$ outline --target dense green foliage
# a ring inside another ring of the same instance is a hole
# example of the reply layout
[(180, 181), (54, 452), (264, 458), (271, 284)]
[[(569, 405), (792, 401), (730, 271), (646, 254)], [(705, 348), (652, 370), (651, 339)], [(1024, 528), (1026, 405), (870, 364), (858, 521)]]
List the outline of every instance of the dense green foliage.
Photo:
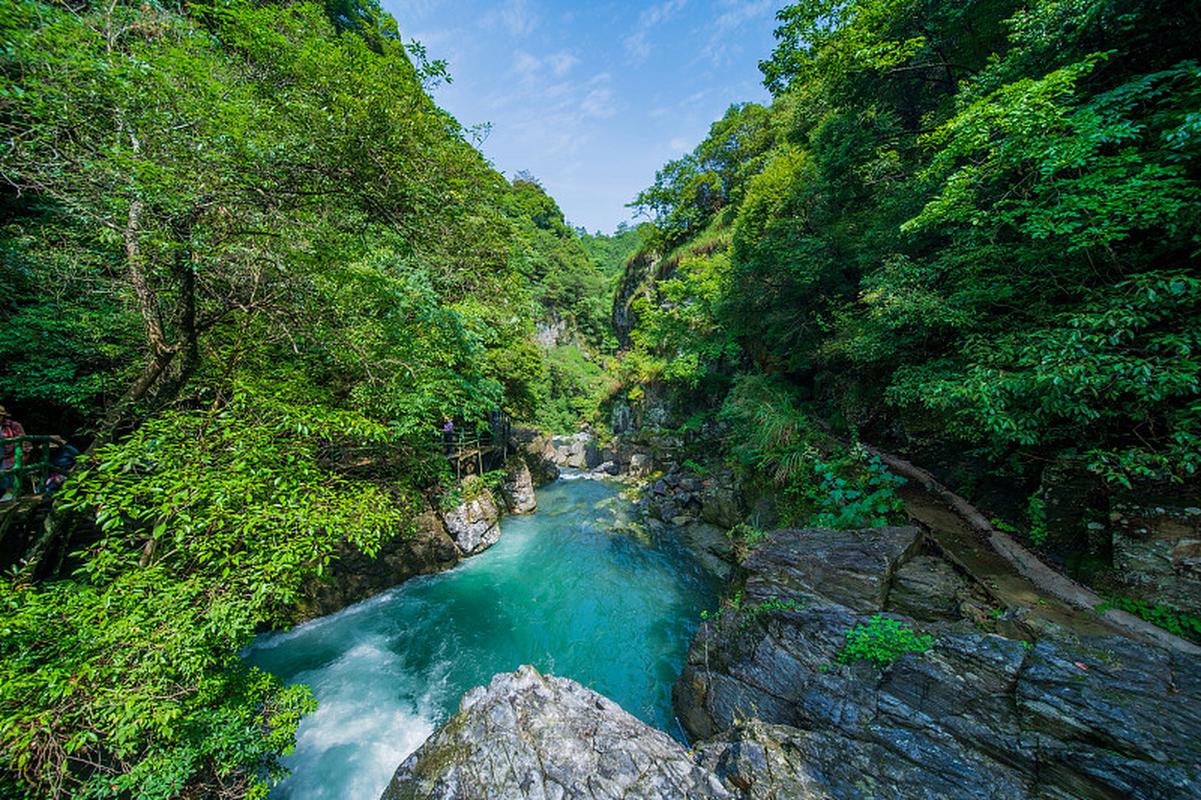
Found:
[[(0, 379), (6, 404), (34, 431), (79, 432), (93, 446), (54, 506), (49, 538), (29, 549), (29, 562), (0, 581), (0, 793), (7, 797), (260, 797), (275, 778), (309, 696), (244, 665), (235, 655), (257, 630), (289, 621), (305, 582), (321, 574), (344, 545), (372, 554), (384, 539), (404, 533), (431, 495), (447, 489), (436, 429), (445, 413), (472, 422), (501, 407), (528, 419), (552, 390), (534, 326), (553, 313), (595, 341), (604, 340), (605, 283), (551, 200), (520, 181), (511, 185), (484, 161), (455, 121), (432, 103), (425, 88), (447, 75), (418, 45), (402, 45), (394, 22), (370, 0), (311, 3), (250, 2), (64, 4), (19, 0), (0, 5), (0, 254)], [(570, 384), (552, 385), (569, 406)]]
[[(934, 447), (984, 460), (1033, 489), (1048, 462), (1093, 474), (1101, 487), (1193, 480), (1201, 469), (1201, 277), (1197, 263), (1201, 247), (1201, 70), (1194, 45), (1201, 21), (1197, 7), (1128, 0), (984, 0), (955, 4), (934, 0), (825, 0), (790, 5), (779, 13), (778, 47), (760, 66), (775, 97), (771, 107), (735, 106), (691, 155), (666, 166), (636, 202), (663, 230), (657, 252), (633, 261), (625, 284), (640, 287), (623, 375), (629, 385), (650, 379), (675, 386), (685, 400), (707, 385), (709, 398), (738, 386), (726, 406), (746, 410), (745, 391), (763, 385), (736, 379), (739, 373), (771, 374), (774, 391), (792, 399), (739, 415), (756, 421), (730, 436), (739, 456), (790, 480), (834, 484), (803, 469), (807, 450), (781, 433), (823, 419), (845, 438), (868, 437), (900, 447)], [(862, 465), (850, 490), (873, 495), (871, 465)]]
[(903, 654), (912, 652), (919, 653), (928, 651), (934, 644), (933, 636), (919, 634), (899, 621), (876, 614), (866, 622), (854, 626), (846, 631), (846, 639), (843, 649), (835, 656), (838, 663), (847, 664), (857, 661), (867, 661), (880, 666), (887, 666)]
[(564, 345), (579, 336), (592, 350), (611, 345), (608, 321), (607, 279), (583, 245), (576, 231), (569, 226), (557, 204), (534, 178), (522, 174), (514, 180), (506, 199), (506, 207), (512, 217), (524, 223), (524, 245), (518, 269), (531, 281), (536, 299), (545, 311), (544, 325), (550, 328), (559, 327), (558, 337)]
[(653, 235), (654, 227), (649, 223), (643, 223), (635, 228), (622, 221), (612, 235), (597, 232), (591, 234), (581, 228), (576, 231), (585, 250), (595, 263), (606, 280), (612, 282), (620, 275), (629, 259), (640, 249), (645, 239)]
[(790, 525), (850, 529), (887, 525), (903, 520), (901, 502), (893, 490), (904, 481), (889, 473), (878, 460), (859, 445), (848, 447), (829, 437), (821, 435), (796, 402), (792, 391), (782, 382), (757, 375), (742, 376), (728, 396), (720, 416), (731, 425), (732, 454), (755, 474), (763, 476), (775, 487), (783, 523)]
[(575, 433), (581, 422), (596, 423), (599, 408), (609, 389), (605, 372), (596, 355), (576, 345), (569, 344), (549, 347), (544, 350), (543, 356), (546, 369), (544, 383), (539, 386), (540, 401), (534, 419), (540, 429), (554, 433)]
[[(0, 792), (9, 797), (260, 797), (274, 779), (310, 697), (242, 664), (235, 655), (257, 629), (286, 622), (303, 588), (347, 544), (371, 554), (447, 486), (436, 430), (443, 414), (478, 422), (499, 408), (558, 432), (593, 419), (616, 381), (633, 401), (645, 383), (666, 384), (728, 431), (729, 455), (776, 493), (785, 522), (848, 528), (897, 520), (896, 484), (858, 437), (970, 456), (1020, 478), (1030, 537), (1048, 539), (1047, 509), (1036, 485), (1044, 464), (1089, 471), (1103, 487), (1195, 479), (1201, 469), (1201, 74), (1196, 48), (1201, 8), (1155, 0), (814, 0), (782, 9), (776, 50), (761, 64), (773, 103), (733, 105), (694, 152), (664, 167), (633, 204), (657, 222), (605, 236), (572, 231), (554, 200), (528, 175), (507, 182), (470, 146), (466, 132), (425, 91), (448, 75), (371, 0), (63, 3), (11, 0), (0, 5), (0, 397), (36, 432), (78, 430), (92, 447), (51, 515), (49, 534), (0, 585)], [(844, 658), (883, 662), (931, 643), (879, 617), (849, 632)], [(1126, 603), (1131, 610), (1188, 633), (1193, 620)], [(611, 309), (626, 353), (610, 372)]]

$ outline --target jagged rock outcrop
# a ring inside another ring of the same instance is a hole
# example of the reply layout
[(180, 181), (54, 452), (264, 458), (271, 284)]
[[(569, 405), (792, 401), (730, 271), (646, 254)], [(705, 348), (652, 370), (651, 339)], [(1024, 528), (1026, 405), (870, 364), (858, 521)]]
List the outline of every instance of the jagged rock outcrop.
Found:
[(895, 572), (888, 599), (888, 610), (907, 615), (917, 620), (929, 622), (956, 620), (962, 616), (960, 608), (970, 593), (970, 584), (944, 559), (930, 555), (917, 555), (902, 565)]
[(506, 465), (506, 473), (502, 488), (502, 492), (509, 512), (513, 514), (523, 514), (530, 513), (536, 510), (537, 504), (532, 475), (527, 462), (519, 457), (511, 460)]
[[(900, 607), (927, 617), (954, 617), (947, 606), (913, 601), (918, 585), (958, 593), (964, 589), (945, 568), (920, 556), (915, 569), (904, 565), (920, 551), (919, 533), (911, 527), (861, 531), (777, 530), (744, 561), (741, 603), (699, 629), (672, 697), (683, 724), (702, 743), (702, 761), (746, 797), (885, 798), (1183, 798), (1201, 796), (1201, 660), (1116, 636), (1050, 636), (1033, 643), (981, 632), (966, 622), (924, 622), (885, 610)], [(868, 662), (837, 663), (848, 629), (882, 612), (936, 638), (929, 652), (904, 654), (884, 668)]]
[(442, 517), (449, 535), (463, 555), (474, 555), (492, 546), (499, 540), (500, 534), (499, 522), (500, 511), (490, 490), (482, 487), (465, 484), (464, 491), (468, 493), (468, 497), (456, 507), (444, 512)]
[(571, 680), (541, 675), (533, 667), (523, 666), (516, 672), (496, 675), (487, 688), (477, 687), (463, 696), (459, 711), (399, 767), (381, 800), (460, 800), (520, 798), (535, 800), (664, 800), (668, 798), (730, 798), (734, 797), (712, 773), (694, 764), (689, 753), (667, 735), (644, 724), (607, 699)]
[(551, 437), (531, 428), (514, 428), (511, 432), (511, 445), (520, 458), (524, 460), (530, 471), (533, 485), (539, 487), (554, 481), (559, 477), (560, 471), (555, 461), (556, 453)]
[(1147, 499), (1124, 498), (1115, 503), (1107, 521), (1090, 523), (1112, 538), (1113, 560), (1118, 574), (1139, 596), (1170, 605), (1192, 614), (1201, 614), (1201, 510), (1194, 494), (1189, 504), (1181, 504), (1178, 498), (1161, 499), (1157, 502)]
[(653, 458), (647, 453), (638, 452), (631, 455), (628, 464), (628, 468), (631, 475), (636, 476), (644, 476), (650, 473), (653, 468)]
[(427, 511), (418, 517), (411, 531), (401, 532), (383, 543), (376, 557), (369, 557), (348, 543), (342, 544), (323, 576), (309, 580), (301, 589), (301, 598), (295, 610), (295, 621), (299, 622), (332, 613), (383, 591), (411, 577), (443, 571), (455, 565), (460, 560), (460, 553), (439, 515), (432, 511)]
[(705, 481), (700, 500), (701, 504), (701, 516), (706, 522), (725, 528), (731, 528), (739, 524), (745, 516), (745, 510), (741, 493), (731, 473), (723, 472)]

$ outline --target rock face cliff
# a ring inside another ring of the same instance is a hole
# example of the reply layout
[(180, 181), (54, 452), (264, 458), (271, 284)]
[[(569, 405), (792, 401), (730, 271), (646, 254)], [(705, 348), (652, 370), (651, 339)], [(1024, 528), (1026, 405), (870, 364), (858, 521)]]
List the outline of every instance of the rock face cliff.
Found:
[(295, 613), (295, 621), (299, 622), (332, 613), (385, 590), (414, 576), (444, 571), (459, 562), (461, 554), (440, 516), (432, 510), (419, 515), (411, 532), (400, 532), (382, 544), (376, 557), (368, 556), (349, 544), (343, 545), (327, 571), (321, 578), (311, 580), (304, 585)]
[[(699, 630), (672, 698), (689, 734), (704, 739), (701, 761), (747, 797), (919, 798), (1184, 798), (1201, 796), (1201, 660), (1116, 636), (1073, 636), (1061, 630), (1029, 642), (986, 633), (959, 617), (954, 598), (965, 590), (948, 566), (919, 553), (918, 529), (897, 528), (860, 531), (777, 530), (745, 560), (741, 602)], [(866, 662), (838, 663), (847, 630), (881, 612), (935, 638), (929, 652), (904, 654), (885, 667)]]
[(571, 680), (540, 675), (534, 668), (526, 665), (514, 673), (498, 674), (487, 688), (478, 687), (464, 695), (459, 711), (399, 767), (381, 800), (516, 798), (567, 800), (599, 799), (656, 800), (663, 798), (730, 798), (734, 797), (711, 772), (694, 764), (689, 753), (670, 737), (643, 724), (609, 700)]
[(475, 555), (492, 546), (499, 540), (500, 534), (499, 522), (500, 510), (495, 499), (490, 490), (484, 488), (472, 487), (472, 495), (453, 508), (443, 512), (442, 517), (448, 532), (463, 556)]

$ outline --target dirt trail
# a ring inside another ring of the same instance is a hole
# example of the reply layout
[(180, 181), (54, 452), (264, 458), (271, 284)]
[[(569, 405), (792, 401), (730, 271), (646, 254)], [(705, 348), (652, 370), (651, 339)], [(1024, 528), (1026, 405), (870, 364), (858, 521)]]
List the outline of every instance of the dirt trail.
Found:
[(912, 481), (900, 491), (910, 516), (929, 530), (933, 539), (949, 558), (986, 588), (1001, 605), (1027, 608), (1033, 618), (1055, 623), (1081, 635), (1117, 633), (1178, 652), (1201, 655), (1201, 648), (1129, 613), (1116, 609), (1100, 610), (1102, 598), (1086, 587), (1054, 570), (1006, 534), (997, 530), (963, 499), (953, 494), (925, 471), (897, 458), (877, 451), (889, 467)]
[(928, 530), (930, 536), (950, 561), (970, 575), (1003, 607), (1028, 608), (1030, 617), (1053, 623), (1080, 635), (1112, 635), (1113, 631), (1096, 613), (1075, 607), (1055, 596), (1042, 591), (1030, 580), (1018, 572), (1008, 560), (996, 552), (984, 539), (945, 504), (921, 488), (910, 484), (899, 490), (909, 517)]

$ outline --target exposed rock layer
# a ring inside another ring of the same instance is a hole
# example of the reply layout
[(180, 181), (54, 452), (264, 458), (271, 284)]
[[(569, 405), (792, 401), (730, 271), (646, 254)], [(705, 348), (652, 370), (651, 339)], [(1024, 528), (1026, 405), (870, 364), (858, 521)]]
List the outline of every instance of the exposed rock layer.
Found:
[[(742, 603), (699, 629), (674, 696), (677, 712), (691, 735), (712, 739), (704, 745), (705, 762), (750, 798), (784, 785), (810, 787), (797, 796), (848, 798), (1181, 798), (1201, 796), (1201, 661), (1121, 637), (1047, 637), (1034, 644), (980, 632), (966, 623), (922, 622), (892, 613), (911, 627), (937, 636), (930, 652), (905, 654), (883, 669), (865, 662), (841, 665), (836, 660), (848, 629), (895, 605), (890, 596), (899, 586), (903, 606), (922, 615), (940, 617), (938, 604), (914, 603), (913, 581), (950, 587), (954, 578), (926, 563), (920, 576), (902, 567), (919, 545), (916, 529), (887, 529), (853, 532), (776, 530), (743, 564), (746, 573)], [(740, 723), (755, 717), (767, 725), (749, 728)]]
[(506, 466), (506, 474), (502, 489), (505, 501), (510, 513), (517, 514), (524, 514), (536, 511), (537, 505), (532, 474), (527, 462), (523, 459), (517, 458), (511, 460)]
[(443, 520), (450, 536), (463, 555), (474, 555), (490, 547), (498, 541), (500, 536), (499, 520), (500, 511), (490, 490), (474, 486), (470, 488), (474, 493), (457, 506), (443, 513)]

